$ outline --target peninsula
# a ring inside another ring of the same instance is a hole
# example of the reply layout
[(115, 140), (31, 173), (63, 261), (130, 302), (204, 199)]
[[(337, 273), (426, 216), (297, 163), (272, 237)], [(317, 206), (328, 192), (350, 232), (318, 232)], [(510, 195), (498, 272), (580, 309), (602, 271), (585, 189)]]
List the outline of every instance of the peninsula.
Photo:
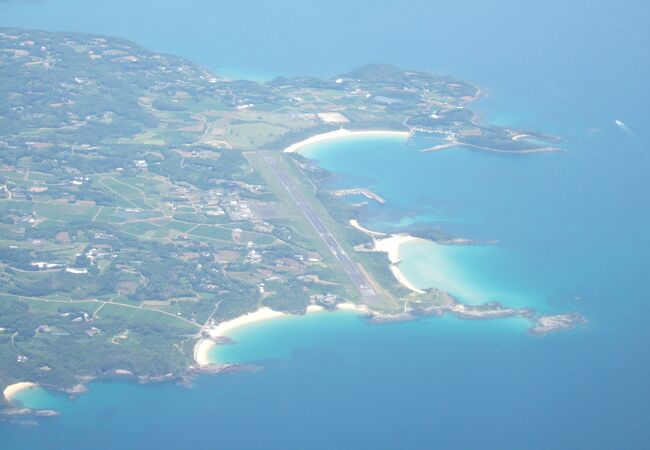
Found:
[(416, 289), (399, 271), (399, 244), (409, 236), (384, 236), (361, 227), (342, 205), (340, 196), (361, 195), (380, 204), (386, 200), (364, 187), (324, 193), (314, 180), (320, 170), (295, 151), (322, 140), (372, 134), (399, 136), (423, 151), (463, 145), (482, 150), (522, 154), (553, 150), (559, 139), (529, 130), (515, 130), (479, 121), (468, 106), (482, 94), (476, 86), (455, 78), (375, 64), (325, 80), (311, 77), (278, 78), (266, 84), (225, 79), (183, 58), (149, 51), (129, 41), (98, 35), (0, 28), (0, 40), (0, 136), (0, 384), (9, 402), (20, 389), (39, 385), (76, 394), (95, 378), (124, 377), (142, 382), (179, 379), (213, 368), (208, 351), (236, 325), (317, 310), (353, 309), (377, 322), (446, 313), (471, 320), (524, 315), (534, 320), (533, 335), (568, 329), (583, 320), (576, 315), (546, 317), (494, 304), (468, 307), (441, 291)]

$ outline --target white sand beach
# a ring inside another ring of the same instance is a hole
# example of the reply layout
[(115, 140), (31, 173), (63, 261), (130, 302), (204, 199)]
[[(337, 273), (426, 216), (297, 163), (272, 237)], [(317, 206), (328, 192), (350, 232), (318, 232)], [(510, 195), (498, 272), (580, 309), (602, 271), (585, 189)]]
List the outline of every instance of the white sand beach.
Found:
[(369, 229), (362, 226), (356, 219), (353, 219), (349, 221), (350, 225), (356, 229), (369, 235), (375, 237), (379, 236), (382, 237), (388, 236), (386, 233), (378, 232), (370, 230)]
[(256, 311), (243, 315), (231, 320), (219, 323), (207, 332), (214, 338), (226, 336), (230, 332), (236, 328), (262, 321), (287, 316), (287, 314), (283, 312), (275, 311), (267, 307), (261, 307)]
[[(362, 226), (358, 221), (353, 219), (349, 222), (351, 226), (373, 237), (374, 245), (374, 251), (383, 252), (387, 252), (390, 263), (390, 270), (398, 281), (407, 288), (417, 293), (424, 293), (424, 291), (414, 286), (400, 270), (398, 264), (401, 260), (399, 252), (400, 246), (404, 243), (423, 239), (403, 234), (388, 236), (387, 234), (370, 230)], [(379, 237), (385, 237), (381, 239), (376, 239)]]
[(395, 265), (391, 265), (390, 268), (391, 271), (395, 277), (403, 286), (412, 291), (421, 294), (425, 293), (425, 291), (416, 287), (410, 282), (399, 268), (399, 267)]
[(375, 251), (386, 252), (391, 263), (395, 264), (400, 262), (400, 258), (399, 249), (402, 244), (409, 242), (420, 240), (419, 238), (404, 234), (399, 234), (383, 239), (375, 240)]
[(361, 305), (355, 304), (351, 302), (348, 302), (344, 303), (340, 303), (336, 305), (337, 309), (342, 310), (349, 311), (353, 311), (365, 314), (371, 314), (371, 310), (365, 305)]
[(319, 305), (308, 305), (306, 309), (306, 313), (308, 314), (321, 312), (325, 312), (326, 310), (325, 308)]
[(6, 401), (11, 402), (13, 397), (22, 391), (34, 388), (38, 386), (36, 383), (30, 382), (19, 382), (8, 386), (4, 389), (3, 394)]
[(399, 250), (401, 245), (405, 243), (421, 240), (424, 241), (423, 239), (414, 237), (413, 236), (400, 234), (401, 235), (394, 235), (388, 238), (377, 240), (375, 240), (375, 245), (374, 247), (376, 251), (384, 252), (388, 253), (388, 257), (391, 264), (390, 269), (398, 281), (407, 288), (417, 293), (424, 293), (424, 291), (414, 286), (400, 270), (398, 265), (401, 260)]
[[(267, 307), (262, 307), (256, 311), (216, 325), (208, 331), (211, 337), (200, 339), (195, 345), (193, 354), (195, 360), (199, 367), (204, 367), (213, 364), (220, 364), (216, 361), (210, 359), (210, 354), (214, 347), (218, 345), (213, 339), (225, 336), (234, 329), (243, 326), (259, 322), (282, 317), (289, 317), (289, 314), (273, 310)], [(371, 312), (367, 306), (350, 303), (337, 304), (337, 309), (355, 311), (367, 314)], [(309, 305), (306, 309), (306, 314), (324, 313), (328, 311), (323, 306), (317, 305)]]
[(286, 313), (275, 311), (267, 307), (263, 307), (255, 311), (238, 317), (228, 321), (222, 322), (207, 330), (212, 339), (209, 338), (200, 339), (195, 345), (194, 350), (194, 359), (199, 366), (202, 367), (218, 363), (210, 359), (211, 350), (218, 344), (213, 339), (223, 337), (235, 329), (247, 325), (263, 321), (277, 318), (287, 316)]
[(204, 367), (214, 363), (211, 361), (209, 356), (211, 351), (216, 345), (216, 343), (210, 339), (200, 339), (196, 344), (194, 348), (194, 359), (199, 366), (200, 367)]
[(290, 153), (297, 152), (304, 147), (315, 143), (333, 139), (336, 139), (355, 136), (398, 136), (406, 139), (409, 135), (409, 132), (405, 131), (370, 130), (357, 131), (353, 131), (342, 128), (337, 130), (312, 136), (302, 141), (293, 144), (285, 148), (284, 152)]
[[(232, 331), (237, 328), (263, 321), (290, 316), (289, 314), (273, 310), (267, 307), (262, 307), (256, 311), (219, 324), (208, 330), (208, 334), (212, 337), (200, 339), (195, 345), (194, 350), (194, 359), (200, 368), (213, 364), (220, 364), (216, 361), (210, 359), (210, 353), (217, 344), (213, 339), (226, 336)], [(336, 305), (339, 310), (346, 310), (355, 311), (366, 314), (371, 312), (367, 306), (363, 305), (357, 305), (351, 302)], [(327, 312), (325, 308), (319, 305), (309, 305), (306, 309), (307, 314)]]

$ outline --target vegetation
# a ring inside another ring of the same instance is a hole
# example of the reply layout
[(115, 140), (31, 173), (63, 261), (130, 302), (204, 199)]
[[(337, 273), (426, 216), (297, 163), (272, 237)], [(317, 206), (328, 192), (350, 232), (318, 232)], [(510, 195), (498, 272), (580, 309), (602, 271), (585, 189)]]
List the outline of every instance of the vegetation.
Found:
[[(124, 40), (81, 34), (0, 28), (0, 210), (0, 386), (25, 379), (62, 387), (78, 384), (81, 376), (94, 377), (125, 371), (142, 378), (180, 375), (192, 361), (192, 344), (207, 324), (233, 318), (262, 306), (299, 314), (316, 298), (355, 299), (357, 293), (321, 239), (267, 165), (262, 152), (281, 148), (303, 137), (342, 126), (404, 129), (406, 123), (434, 136), (488, 145), (520, 150), (530, 147), (512, 139), (512, 130), (477, 125), (470, 111), (458, 108), (477, 94), (477, 88), (465, 82), (421, 72), (409, 72), (390, 66), (371, 66), (328, 80), (302, 77), (261, 84), (245, 81), (226, 81), (181, 58), (150, 52)], [(363, 237), (344, 225), (354, 212), (317, 187), (324, 174), (303, 160), (279, 157), (308, 199), (351, 256)], [(376, 307), (390, 310), (405, 293), (396, 285), (380, 255), (355, 256), (386, 289)]]

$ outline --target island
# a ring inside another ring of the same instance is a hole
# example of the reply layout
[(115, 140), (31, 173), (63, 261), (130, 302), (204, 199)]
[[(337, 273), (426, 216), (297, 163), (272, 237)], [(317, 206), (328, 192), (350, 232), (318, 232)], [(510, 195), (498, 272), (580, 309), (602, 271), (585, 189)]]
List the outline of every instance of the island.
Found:
[(328, 79), (308, 77), (278, 78), (267, 83), (225, 79), (183, 58), (152, 52), (123, 39), (87, 34), (0, 28), (0, 237), (0, 384), (8, 402), (18, 390), (39, 385), (76, 395), (97, 378), (120, 377), (142, 382), (187, 379), (202, 371), (234, 370), (212, 364), (207, 354), (211, 346), (226, 340), (225, 329), (244, 322), (334, 309), (354, 309), (375, 322), (412, 319), (425, 315), (451, 314), (462, 319), (526, 318), (532, 335), (570, 329), (585, 321), (578, 313), (546, 316), (531, 310), (510, 308), (496, 303), (465, 305), (439, 289), (418, 290), (400, 275), (397, 249), (401, 240), (418, 237), (384, 235), (364, 228), (350, 214), (340, 197), (359, 194), (378, 204), (386, 200), (363, 186), (327, 193), (316, 181), (324, 173), (294, 151), (317, 140), (363, 133), (397, 134), (422, 151), (452, 151), (455, 146), (522, 155), (560, 150), (561, 139), (531, 130), (516, 130), (480, 121), (468, 106), (482, 95), (479, 87), (452, 77), (376, 64)]

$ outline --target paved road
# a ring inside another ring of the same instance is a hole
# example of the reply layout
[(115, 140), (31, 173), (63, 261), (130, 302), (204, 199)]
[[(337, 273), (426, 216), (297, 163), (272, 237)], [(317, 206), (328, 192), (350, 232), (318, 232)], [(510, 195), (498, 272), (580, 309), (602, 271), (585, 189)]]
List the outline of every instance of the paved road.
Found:
[(270, 152), (264, 152), (264, 159), (265, 161), (288, 192), (294, 201), (323, 240), (332, 253), (359, 291), (363, 297), (371, 297), (377, 295), (375, 291), (372, 287), (367, 277), (351, 259), (346, 253), (311, 205), (305, 198), (300, 189), (295, 183), (292, 177), (282, 165), (278, 161), (278, 157)]

